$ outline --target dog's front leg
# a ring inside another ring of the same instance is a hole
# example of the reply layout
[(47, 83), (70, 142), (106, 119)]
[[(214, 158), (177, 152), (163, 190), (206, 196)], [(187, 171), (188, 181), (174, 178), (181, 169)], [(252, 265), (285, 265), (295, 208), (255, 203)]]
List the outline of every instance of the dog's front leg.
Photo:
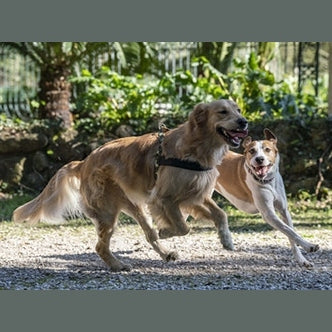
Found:
[(195, 206), (192, 211), (193, 216), (196, 218), (201, 218), (213, 221), (217, 229), (220, 240), (224, 248), (228, 250), (233, 250), (234, 248), (231, 234), (229, 230), (228, 224), (228, 220), (227, 215), (212, 199), (208, 198), (204, 202), (201, 206)]
[(174, 203), (171, 198), (159, 198), (153, 200), (149, 202), (149, 209), (160, 230), (159, 231), (159, 238), (164, 239), (169, 238), (175, 236), (183, 236), (189, 233), (190, 227), (186, 223), (186, 221), (178, 205), (179, 204)]
[(305, 240), (293, 230), (293, 228), (288, 225), (281, 220), (276, 214), (273, 202), (273, 194), (266, 190), (260, 194), (254, 196), (255, 205), (261, 214), (265, 222), (269, 224), (274, 228), (280, 231), (286, 235), (290, 241), (292, 241), (303, 248), (306, 252), (313, 252), (318, 250), (320, 247)]
[(140, 207), (129, 202), (128, 202), (124, 210), (127, 214), (133, 217), (139, 224), (142, 228), (144, 232), (146, 239), (152, 246), (155, 251), (160, 255), (163, 260), (168, 261), (173, 261), (178, 259), (178, 255), (176, 251), (171, 251), (164, 247), (160, 242), (157, 232), (153, 227), (152, 219), (151, 218), (145, 207)]

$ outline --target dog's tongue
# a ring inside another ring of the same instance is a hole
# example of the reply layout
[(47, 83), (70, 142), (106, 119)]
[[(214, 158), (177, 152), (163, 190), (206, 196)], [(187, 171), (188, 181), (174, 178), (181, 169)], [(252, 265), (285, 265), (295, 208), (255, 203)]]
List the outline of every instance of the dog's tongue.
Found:
[(243, 138), (247, 136), (248, 134), (248, 130), (245, 130), (241, 131), (228, 131), (228, 134), (233, 138)]
[(257, 176), (262, 177), (264, 177), (267, 173), (269, 168), (266, 166), (259, 166), (255, 168), (255, 169)]

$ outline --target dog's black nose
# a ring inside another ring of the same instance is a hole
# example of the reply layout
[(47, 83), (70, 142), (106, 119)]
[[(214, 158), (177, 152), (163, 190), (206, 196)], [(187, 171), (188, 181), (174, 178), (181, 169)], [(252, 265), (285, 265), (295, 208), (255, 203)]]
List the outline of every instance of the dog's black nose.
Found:
[(259, 163), (259, 165), (263, 163), (264, 159), (264, 157), (256, 157), (255, 160), (257, 163), (258, 165)]
[(241, 129), (246, 129), (248, 125), (248, 121), (244, 118), (239, 118), (237, 121), (238, 124)]

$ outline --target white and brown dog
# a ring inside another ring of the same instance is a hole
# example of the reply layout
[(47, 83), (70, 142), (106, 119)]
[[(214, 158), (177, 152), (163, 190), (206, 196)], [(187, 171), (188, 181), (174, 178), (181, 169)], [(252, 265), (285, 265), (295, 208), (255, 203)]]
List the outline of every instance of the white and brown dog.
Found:
[[(318, 250), (320, 246), (310, 243), (305, 240), (294, 231), (292, 219), (288, 209), (286, 195), (282, 178), (279, 172), (279, 155), (277, 147), (277, 137), (268, 129), (264, 129), (265, 140), (254, 141), (248, 136), (243, 142), (244, 154), (239, 154), (229, 151), (224, 157), (221, 164), (217, 167), (220, 174), (217, 180), (215, 189), (232, 203), (236, 207), (241, 210), (248, 213), (260, 213), (265, 221), (273, 227), (286, 235), (290, 242), (293, 254), (298, 263), (302, 266), (311, 267), (313, 264), (306, 260), (297, 246), (298, 245), (308, 252), (313, 252)], [(277, 216), (276, 211), (280, 213), (281, 219)]]

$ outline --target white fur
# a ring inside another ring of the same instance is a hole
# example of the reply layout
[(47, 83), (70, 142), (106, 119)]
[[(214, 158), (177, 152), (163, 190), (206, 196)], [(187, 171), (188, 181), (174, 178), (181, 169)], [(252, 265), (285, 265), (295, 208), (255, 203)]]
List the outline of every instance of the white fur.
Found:
[[(231, 202), (234, 206), (243, 211), (249, 213), (260, 213), (265, 221), (273, 227), (286, 235), (290, 242), (292, 251), (298, 263), (303, 266), (311, 267), (313, 264), (306, 260), (297, 246), (300, 245), (305, 250), (309, 252), (318, 250), (318, 246), (311, 243), (305, 240), (294, 231), (292, 219), (288, 209), (287, 199), (282, 178), (279, 172), (279, 154), (275, 159), (275, 161), (264, 178), (264, 180), (272, 180), (268, 182), (261, 182), (254, 178), (253, 174), (248, 170), (257, 165), (255, 159), (258, 155), (264, 157), (264, 161), (259, 165), (266, 166), (271, 164), (271, 160), (266, 156), (262, 147), (262, 141), (257, 141), (255, 145), (256, 152), (249, 160), (249, 165), (247, 161), (245, 163), (246, 178), (237, 178), (238, 181), (245, 181), (252, 194), (254, 205), (249, 202), (245, 202), (230, 194), (219, 182), (215, 189)], [(280, 213), (281, 219), (277, 216), (276, 211)]]
[[(53, 224), (60, 224), (64, 222), (66, 217), (84, 216), (81, 209), (79, 188), (80, 186), (80, 180), (75, 177), (70, 177), (65, 179), (64, 183), (58, 187), (62, 192), (58, 192), (56, 189), (48, 198), (43, 205), (47, 208), (45, 210), (42, 206), (40, 220), (46, 223)], [(56, 204), (56, 208), (52, 210), (48, 209), (48, 201), (51, 204)]]

